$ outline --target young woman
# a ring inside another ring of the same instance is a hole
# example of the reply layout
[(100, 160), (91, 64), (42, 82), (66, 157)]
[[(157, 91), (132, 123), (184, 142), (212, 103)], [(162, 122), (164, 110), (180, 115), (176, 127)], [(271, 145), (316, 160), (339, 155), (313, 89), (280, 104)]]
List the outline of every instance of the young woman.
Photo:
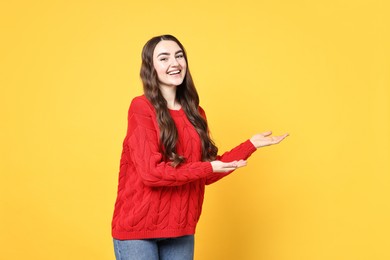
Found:
[(132, 100), (128, 113), (128, 131), (123, 143), (123, 148), (120, 164), (118, 191), (112, 223), (112, 231), (116, 259), (152, 260), (159, 259), (180, 260), (193, 259), (195, 229), (201, 213), (205, 186), (213, 183), (224, 177), (236, 169), (246, 165), (246, 160), (257, 148), (281, 142), (287, 135), (271, 136), (271, 132), (257, 134), (223, 155), (217, 155), (218, 149), (210, 138), (205, 113), (199, 105), (199, 98), (190, 73), (186, 53), (183, 46), (174, 36), (165, 35), (151, 38), (145, 45), (142, 52), (141, 78), (143, 83), (144, 95), (136, 97)]

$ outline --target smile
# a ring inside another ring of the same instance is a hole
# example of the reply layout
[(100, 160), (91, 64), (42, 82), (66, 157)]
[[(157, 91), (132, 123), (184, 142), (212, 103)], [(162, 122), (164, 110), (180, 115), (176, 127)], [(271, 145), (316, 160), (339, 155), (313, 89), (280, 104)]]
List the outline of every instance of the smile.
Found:
[(180, 74), (181, 70), (175, 70), (167, 73), (170, 75), (173, 75)]

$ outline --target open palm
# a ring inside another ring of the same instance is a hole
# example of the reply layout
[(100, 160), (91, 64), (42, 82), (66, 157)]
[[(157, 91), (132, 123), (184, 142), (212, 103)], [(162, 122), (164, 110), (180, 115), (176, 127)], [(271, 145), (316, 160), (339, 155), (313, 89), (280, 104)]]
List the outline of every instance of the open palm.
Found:
[(289, 135), (288, 133), (278, 136), (271, 136), (272, 134), (271, 130), (266, 132), (254, 135), (250, 140), (256, 148), (272, 145), (280, 143), (283, 140)]

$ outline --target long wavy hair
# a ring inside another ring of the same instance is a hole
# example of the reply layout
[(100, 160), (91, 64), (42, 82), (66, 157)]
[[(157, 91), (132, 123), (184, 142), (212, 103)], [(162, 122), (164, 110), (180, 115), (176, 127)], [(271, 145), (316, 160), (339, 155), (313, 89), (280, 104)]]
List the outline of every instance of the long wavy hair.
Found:
[(155, 108), (157, 120), (160, 131), (160, 150), (166, 160), (170, 160), (173, 168), (185, 161), (185, 158), (177, 153), (176, 147), (178, 139), (178, 132), (174, 122), (169, 112), (166, 101), (162, 95), (159, 86), (159, 82), (157, 73), (154, 68), (153, 61), (153, 54), (156, 46), (159, 42), (164, 40), (176, 42), (182, 50), (185, 59), (187, 63), (187, 68), (185, 77), (181, 85), (177, 86), (176, 99), (180, 104), (187, 117), (198, 133), (202, 144), (202, 161), (210, 161), (215, 159), (218, 151), (218, 149), (210, 138), (208, 128), (207, 121), (202, 116), (199, 111), (199, 97), (197, 92), (189, 70), (187, 56), (184, 48), (178, 39), (171, 35), (162, 35), (151, 38), (144, 46), (142, 52), (142, 62), (140, 74), (142, 80), (144, 93), (147, 98)]

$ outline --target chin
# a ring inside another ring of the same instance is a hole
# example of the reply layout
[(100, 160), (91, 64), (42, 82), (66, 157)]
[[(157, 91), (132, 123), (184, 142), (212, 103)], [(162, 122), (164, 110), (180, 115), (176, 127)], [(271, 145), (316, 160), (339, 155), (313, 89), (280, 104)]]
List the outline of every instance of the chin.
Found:
[(177, 81), (171, 84), (177, 86), (178, 86), (182, 84), (184, 80), (180, 80), (182, 81)]

